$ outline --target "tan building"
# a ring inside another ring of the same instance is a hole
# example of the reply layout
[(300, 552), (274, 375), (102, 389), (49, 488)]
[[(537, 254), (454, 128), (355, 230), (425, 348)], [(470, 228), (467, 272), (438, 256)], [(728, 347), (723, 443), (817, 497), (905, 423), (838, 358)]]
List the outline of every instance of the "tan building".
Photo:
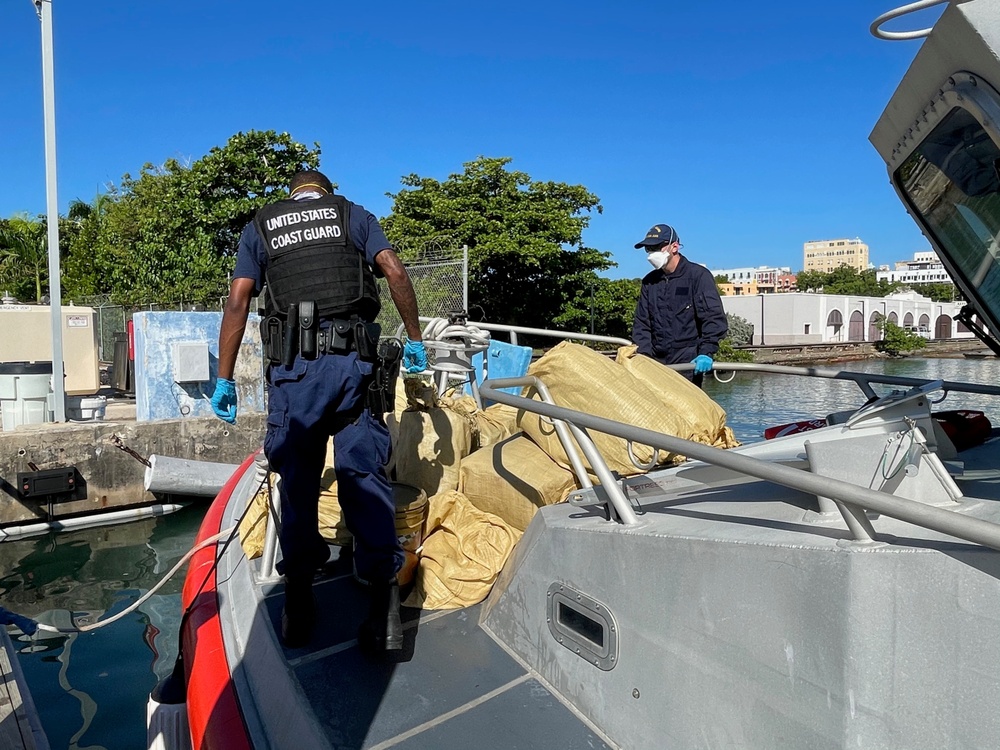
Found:
[(790, 269), (786, 267), (776, 267), (760, 266), (730, 269), (712, 270), (711, 272), (715, 278), (725, 277), (727, 282), (717, 283), (721, 294), (725, 296), (740, 295), (755, 295), (761, 293), (773, 293), (778, 291), (778, 280), (782, 275), (790, 273)]
[(722, 282), (716, 283), (721, 296), (750, 295), (756, 295), (762, 291), (758, 289), (757, 281), (753, 280), (734, 283), (730, 282)]
[(842, 239), (810, 241), (803, 244), (804, 260), (804, 270), (828, 273), (840, 266), (845, 265), (851, 266), (860, 272), (868, 269), (869, 263), (869, 247), (858, 238), (852, 239)]

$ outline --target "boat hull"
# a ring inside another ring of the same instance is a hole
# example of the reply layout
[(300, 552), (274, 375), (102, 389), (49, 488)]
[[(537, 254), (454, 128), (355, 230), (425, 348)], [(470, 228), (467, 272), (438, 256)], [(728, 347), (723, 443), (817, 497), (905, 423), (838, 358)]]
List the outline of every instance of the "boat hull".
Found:
[[(189, 723), (191, 731), (192, 747), (207, 750), (247, 750), (251, 748), (231, 677), (231, 666), (227, 660), (220, 618), (217, 585), (217, 546), (209, 545), (196, 553), (191, 559), (182, 594), (183, 621), (182, 630), (182, 654), (185, 666)], [(243, 474), (252, 467), (254, 455), (250, 455), (224, 486), (208, 510), (197, 537), (196, 544), (220, 532), (227, 507)]]

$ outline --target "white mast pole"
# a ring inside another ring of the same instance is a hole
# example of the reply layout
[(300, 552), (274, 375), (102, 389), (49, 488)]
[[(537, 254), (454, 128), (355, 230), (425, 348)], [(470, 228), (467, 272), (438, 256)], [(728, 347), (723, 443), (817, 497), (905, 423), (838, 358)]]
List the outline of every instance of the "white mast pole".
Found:
[(43, 86), (46, 179), (46, 196), (49, 284), (52, 350), (52, 362), (55, 422), (65, 422), (65, 389), (63, 356), (59, 238), (56, 153), (53, 45), (52, 22), (52, 0), (33, 0), (41, 23)]

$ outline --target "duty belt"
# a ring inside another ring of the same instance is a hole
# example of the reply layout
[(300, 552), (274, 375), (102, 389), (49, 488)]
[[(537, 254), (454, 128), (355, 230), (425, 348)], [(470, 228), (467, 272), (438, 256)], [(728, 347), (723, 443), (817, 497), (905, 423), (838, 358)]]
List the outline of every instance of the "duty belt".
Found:
[(320, 328), (317, 333), (317, 350), (318, 354), (335, 353), (345, 354), (355, 350), (354, 324), (350, 320), (332, 319), (328, 327)]

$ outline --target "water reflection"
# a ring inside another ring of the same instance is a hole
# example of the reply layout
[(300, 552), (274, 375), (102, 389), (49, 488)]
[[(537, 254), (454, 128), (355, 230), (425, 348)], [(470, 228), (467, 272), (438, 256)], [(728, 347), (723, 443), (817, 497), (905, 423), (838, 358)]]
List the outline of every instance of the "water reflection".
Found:
[[(143, 746), (145, 733), (144, 698), (159, 679), (169, 673), (176, 655), (183, 575), (178, 575), (137, 611), (115, 623), (87, 634), (49, 635), (18, 641), (19, 658), (52, 748), (122, 748)], [(58, 627), (92, 622), (123, 611), (144, 593), (190, 548), (205, 508), (193, 507), (169, 516), (98, 529), (74, 531), (0, 544), (0, 599), (6, 608)]]
[[(860, 406), (866, 400), (855, 383), (793, 376), (739, 373), (731, 383), (721, 383), (706, 377), (705, 391), (727, 411), (727, 422), (741, 442), (754, 442), (762, 439), (764, 429), (773, 425), (825, 416), (830, 413)], [(908, 358), (897, 360), (876, 360), (820, 365), (825, 369), (873, 373), (933, 380), (937, 379), (985, 384), (1000, 384), (1000, 358), (974, 359)], [(1000, 399), (982, 395), (951, 393), (944, 402), (935, 406), (935, 411), (969, 408), (983, 411), (995, 426), (1000, 426)], [(875, 390), (881, 394), (891, 391), (893, 386), (875, 386)]]

